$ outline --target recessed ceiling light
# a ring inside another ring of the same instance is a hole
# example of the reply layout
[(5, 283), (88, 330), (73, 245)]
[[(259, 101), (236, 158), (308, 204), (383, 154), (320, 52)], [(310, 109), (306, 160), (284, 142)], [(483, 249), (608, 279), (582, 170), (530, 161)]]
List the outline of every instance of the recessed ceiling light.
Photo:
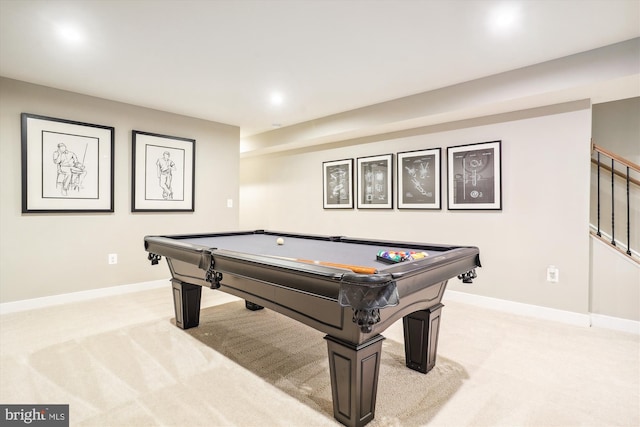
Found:
[(277, 106), (282, 105), (284, 99), (282, 94), (278, 92), (273, 92), (270, 97), (270, 101), (272, 105)]
[(504, 2), (496, 7), (490, 12), (488, 22), (490, 30), (496, 34), (503, 34), (508, 33), (517, 27), (521, 16), (519, 3), (513, 2)]
[(84, 37), (82, 33), (78, 28), (68, 25), (59, 25), (57, 28), (57, 33), (60, 38), (65, 41), (70, 43), (77, 44), (83, 41)]

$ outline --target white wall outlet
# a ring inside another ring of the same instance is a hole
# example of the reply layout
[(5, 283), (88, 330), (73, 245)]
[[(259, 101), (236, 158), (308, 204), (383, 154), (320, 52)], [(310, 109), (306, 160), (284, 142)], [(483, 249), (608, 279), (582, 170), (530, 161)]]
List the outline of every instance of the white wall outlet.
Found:
[(108, 264), (117, 264), (118, 260), (118, 258), (117, 254), (109, 254), (108, 257)]
[(227, 206), (228, 208), (232, 208), (233, 206), (233, 199), (227, 199)]
[(552, 265), (547, 267), (547, 281), (550, 282), (555, 283), (559, 282), (559, 272), (558, 268)]

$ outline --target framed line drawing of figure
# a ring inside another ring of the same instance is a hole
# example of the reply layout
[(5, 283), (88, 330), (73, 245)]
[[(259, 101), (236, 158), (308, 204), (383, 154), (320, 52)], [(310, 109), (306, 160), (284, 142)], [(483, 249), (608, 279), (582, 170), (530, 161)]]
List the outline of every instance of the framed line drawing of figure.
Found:
[(353, 196), (353, 159), (342, 160), (323, 162), (323, 209), (351, 209), (354, 207)]
[(22, 213), (81, 212), (114, 212), (114, 128), (112, 127), (26, 113), (21, 113), (22, 170)]
[(159, 211), (176, 212), (194, 212), (195, 178), (195, 140), (185, 138), (132, 130), (132, 212), (155, 212)]
[(398, 197), (398, 209), (441, 209), (441, 148), (423, 150), (397, 153)]
[(501, 141), (493, 141), (484, 143), (447, 147), (448, 171), (447, 179), (448, 193), (448, 210), (502, 210), (501, 177)]
[(393, 169), (393, 154), (381, 155), (357, 158), (358, 201), (356, 206), (360, 209), (393, 209), (393, 181), (392, 177)]

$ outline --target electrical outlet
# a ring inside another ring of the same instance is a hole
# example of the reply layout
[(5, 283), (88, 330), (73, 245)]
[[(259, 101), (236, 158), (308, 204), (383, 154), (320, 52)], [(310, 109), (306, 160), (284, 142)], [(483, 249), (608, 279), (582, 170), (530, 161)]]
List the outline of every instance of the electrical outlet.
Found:
[(118, 258), (117, 254), (109, 254), (108, 257), (108, 264), (117, 264), (118, 260)]
[(559, 282), (559, 269), (552, 265), (547, 267), (547, 281), (550, 282), (555, 283)]
[(233, 199), (227, 199), (227, 206), (228, 208), (232, 208), (233, 206)]

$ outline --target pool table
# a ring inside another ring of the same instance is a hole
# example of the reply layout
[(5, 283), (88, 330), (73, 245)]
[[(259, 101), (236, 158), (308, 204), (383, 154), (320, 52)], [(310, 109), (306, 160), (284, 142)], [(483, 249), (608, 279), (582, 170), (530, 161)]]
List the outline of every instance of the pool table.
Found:
[[(368, 239), (286, 233), (258, 230), (250, 231), (144, 237), (144, 243), (150, 262), (156, 265), (164, 255), (171, 271), (176, 321), (177, 326), (184, 329), (198, 326), (202, 286), (217, 289), (244, 299), (247, 309), (258, 310), (265, 307), (285, 315), (326, 334), (334, 412), (334, 418), (348, 426), (363, 426), (374, 418), (383, 331), (399, 319), (403, 318), (406, 366), (425, 374), (435, 365), (442, 300), (448, 279), (456, 277), (469, 284), (476, 276), (475, 268), (480, 266), (479, 249), (475, 247), (387, 241)], [(391, 260), (383, 253), (418, 252), (422, 258), (417, 259)]]

